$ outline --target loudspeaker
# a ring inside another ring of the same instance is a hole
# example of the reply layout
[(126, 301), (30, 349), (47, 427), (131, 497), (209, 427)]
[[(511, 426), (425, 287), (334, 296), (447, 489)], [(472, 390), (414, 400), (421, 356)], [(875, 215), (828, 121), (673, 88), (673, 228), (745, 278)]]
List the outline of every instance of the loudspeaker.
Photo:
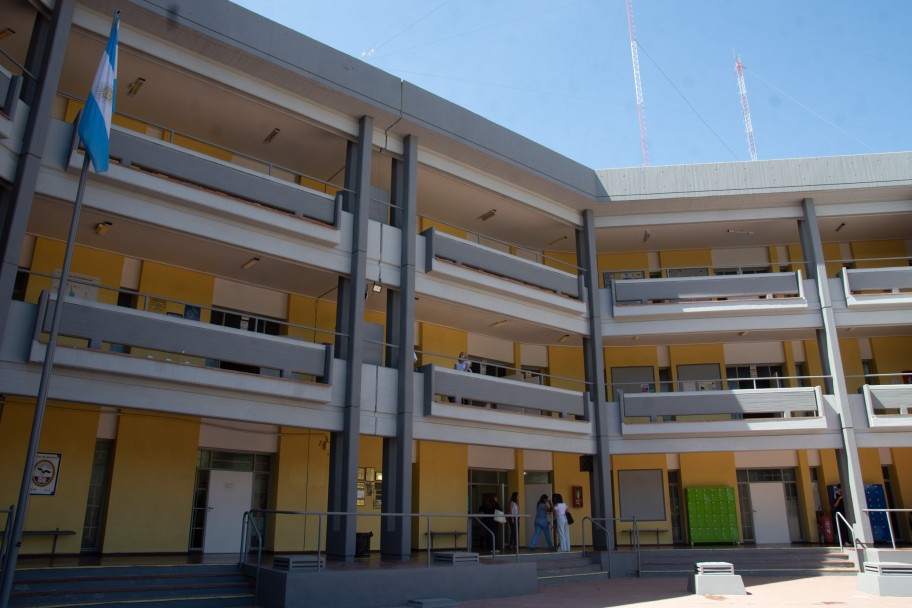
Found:
[(580, 467), (580, 472), (593, 472), (593, 456), (585, 454), (579, 457)]

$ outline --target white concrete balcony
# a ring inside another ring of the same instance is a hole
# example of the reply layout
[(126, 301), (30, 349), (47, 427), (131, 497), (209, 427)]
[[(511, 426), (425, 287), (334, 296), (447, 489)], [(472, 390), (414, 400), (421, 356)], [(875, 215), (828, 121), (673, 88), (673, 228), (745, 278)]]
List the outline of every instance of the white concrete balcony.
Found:
[(901, 430), (912, 430), (912, 384), (880, 385), (871, 385), (865, 384), (862, 391), (869, 425), (872, 429)]
[(800, 271), (775, 273), (635, 279), (611, 279), (607, 289), (610, 293), (610, 313), (615, 319), (684, 318), (695, 316), (735, 316), (749, 314), (780, 314), (784, 312), (803, 311), (809, 307)]
[(862, 268), (850, 269), (844, 267), (841, 272), (841, 278), (847, 308), (892, 307), (912, 308), (912, 265), (880, 268)]
[(619, 390), (618, 397), (622, 434), (626, 436), (649, 435), (675, 435), (682, 434), (723, 435), (769, 433), (786, 434), (790, 432), (800, 433), (827, 428), (820, 387), (798, 387), (791, 388), (685, 391), (662, 393), (625, 393)]

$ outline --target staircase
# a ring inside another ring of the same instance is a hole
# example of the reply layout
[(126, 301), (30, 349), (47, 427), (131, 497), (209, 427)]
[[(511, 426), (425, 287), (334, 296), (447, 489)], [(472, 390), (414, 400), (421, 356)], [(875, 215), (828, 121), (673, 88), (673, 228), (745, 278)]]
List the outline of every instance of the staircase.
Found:
[(224, 608), (240, 606), (252, 606), (254, 602), (252, 586), (236, 565), (169, 565), (165, 566), (119, 566), (23, 569), (16, 571), (10, 602), (10, 607), (30, 607), (101, 606), (105, 608), (120, 608), (141, 606), (145, 608)]
[[(519, 558), (521, 562), (535, 562), (537, 567), (537, 580), (539, 584), (557, 584), (579, 582), (585, 580), (608, 578), (608, 572), (602, 570), (597, 557), (583, 555), (582, 551), (571, 551), (569, 552), (547, 552), (525, 553), (520, 554)], [(498, 559), (514, 560), (515, 556), (508, 553)]]
[(694, 563), (718, 561), (732, 563), (736, 574), (758, 576), (790, 576), (801, 577), (831, 575), (853, 575), (859, 572), (845, 551), (836, 547), (797, 546), (791, 547), (751, 548), (717, 548), (645, 550), (641, 553), (641, 576), (668, 576), (694, 573)]

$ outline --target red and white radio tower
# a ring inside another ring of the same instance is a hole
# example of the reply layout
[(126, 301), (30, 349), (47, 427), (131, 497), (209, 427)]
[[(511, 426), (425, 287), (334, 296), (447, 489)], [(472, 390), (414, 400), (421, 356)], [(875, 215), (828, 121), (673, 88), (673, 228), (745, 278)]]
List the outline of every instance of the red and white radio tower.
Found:
[(749, 149), (751, 160), (756, 161), (758, 158), (755, 143), (746, 88), (743, 75), (743, 66), (739, 55), (735, 57), (735, 71), (737, 75), (739, 90), (741, 98), (743, 116)]
[(632, 0), (626, 0), (626, 7), (632, 58), (635, 86), (637, 105), (637, 113), (639, 125), (643, 166), (649, 166), (649, 158), (645, 123), (644, 102), (643, 93), (641, 84), (636, 37), (632, 4)]

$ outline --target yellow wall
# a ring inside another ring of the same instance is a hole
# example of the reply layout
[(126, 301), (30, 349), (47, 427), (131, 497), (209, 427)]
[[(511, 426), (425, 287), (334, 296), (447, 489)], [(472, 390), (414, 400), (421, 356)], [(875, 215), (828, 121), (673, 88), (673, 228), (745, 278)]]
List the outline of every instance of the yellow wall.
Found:
[(578, 274), (578, 265), (577, 258), (575, 253), (558, 251), (543, 251), (543, 261), (544, 265), (575, 275)]
[(446, 224), (424, 217), (418, 217), (418, 231), (422, 232), (432, 227), (437, 231), (461, 238), (467, 238), (468, 234), (465, 230)]
[[(906, 336), (896, 336), (892, 337), (877, 337), (869, 339), (877, 374), (898, 374), (912, 370), (912, 337)], [(880, 384), (888, 384), (901, 383), (901, 377), (880, 378)]]
[(883, 475), (879, 452), (877, 448), (858, 448), (858, 454), (863, 484), (872, 484), (883, 485)]
[(711, 250), (706, 249), (704, 250), (678, 250), (660, 251), (659, 254), (660, 265), (662, 269), (677, 268), (712, 267), (712, 259)]
[[(148, 261), (144, 261), (142, 269), (139, 291), (167, 300), (175, 300), (205, 307), (211, 307), (214, 287), (214, 276), (195, 272), (177, 267), (164, 265)], [(153, 302), (150, 302), (148, 308), (155, 312), (172, 312), (184, 315), (184, 305), (176, 302), (164, 302), (165, 310), (157, 310)], [(209, 310), (204, 308), (201, 312), (201, 322), (206, 323), (210, 321)]]
[[(651, 543), (658, 537), (659, 544), (673, 544), (670, 497), (668, 496), (667, 465), (667, 459), (665, 454), (647, 454), (643, 455), (612, 455), (612, 468), (613, 486), (619, 489), (618, 472), (624, 470), (661, 470), (663, 481), (664, 508), (666, 516), (665, 521), (657, 521), (639, 522), (640, 540), (642, 544)], [(630, 532), (632, 528), (632, 522), (617, 522), (616, 531), (619, 543), (624, 544), (630, 543)], [(614, 497), (614, 509), (617, 516), (621, 516), (620, 502), (621, 498), (618, 490)], [(663, 531), (658, 533), (643, 530), (656, 529)]]
[[(811, 542), (820, 542), (817, 527), (816, 513), (814, 507), (814, 489), (812, 484), (808, 459), (808, 454), (806, 450), (797, 450), (796, 452), (798, 459), (797, 482), (799, 503), (802, 505), (801, 514), (803, 518), (802, 524), (807, 533), (807, 539)], [(818, 496), (822, 505), (825, 504), (822, 496)], [(818, 484), (818, 491), (821, 489)]]
[(899, 265), (906, 265), (906, 260), (888, 259), (882, 258), (907, 258), (908, 254), (906, 250), (905, 242), (901, 240), (886, 240), (882, 241), (875, 241), (855, 242), (851, 243), (851, 249), (856, 268), (870, 268), (891, 267)]
[[(335, 343), (335, 335), (331, 332), (335, 331), (336, 321), (336, 302), (291, 294), (288, 296), (287, 321), (292, 324), (302, 326), (298, 327), (284, 326), (290, 336), (298, 336), (318, 344)], [(326, 332), (316, 331), (316, 329), (326, 329)]]
[[(46, 408), (38, 450), (43, 453), (60, 454), (60, 465), (55, 495), (30, 495), (24, 530), (72, 530), (76, 535), (59, 537), (56, 549), (58, 553), (79, 553), (80, 548), (99, 417), (98, 409), (70, 403), (49, 402)], [(0, 459), (3, 463), (3, 474), (0, 478), (0, 499), (4, 507), (17, 502), (34, 414), (34, 402), (7, 397), (0, 418)], [(54, 537), (27, 537), (23, 539), (22, 553), (50, 553)]]
[[(580, 471), (580, 465), (579, 454), (573, 454), (554, 452), (552, 456), (553, 472), (553, 491), (562, 495), (563, 499), (574, 518), (574, 524), (570, 526), (570, 539), (571, 545), (581, 545), (582, 538), (583, 517), (591, 516), (591, 502), (589, 473)], [(582, 488), (583, 504), (582, 508), (573, 507), (573, 486), (578, 486)], [(530, 528), (530, 534), (532, 529), (527, 523), (527, 528)], [(589, 537), (591, 541), (591, 527)], [(520, 505), (524, 504), (521, 500)]]
[[(75, 246), (73, 252), (70, 271), (71, 277), (81, 275), (99, 280), (98, 301), (116, 305), (118, 295), (115, 289), (119, 288), (122, 275), (123, 257), (121, 256), (81, 246)], [(31, 266), (31, 271), (50, 275), (60, 271), (65, 253), (66, 243), (39, 237), (35, 240), (35, 246)], [(51, 286), (51, 278), (30, 277), (25, 298), (29, 302), (37, 302), (41, 290), (49, 290)], [(105, 289), (101, 286), (114, 289)]]
[(548, 346), (548, 359), (549, 363), (548, 372), (553, 377), (549, 379), (551, 386), (576, 391), (586, 391), (584, 372), (584, 353), (581, 347)]
[[(726, 452), (717, 452), (715, 453), (683, 453), (679, 454), (681, 488), (685, 491), (689, 488), (724, 487), (734, 488), (737, 497), (737, 477), (734, 453)], [(740, 509), (738, 513), (739, 537), (740, 535)], [(687, 528), (686, 520), (683, 525)]]
[(147, 552), (186, 552), (188, 548), (192, 505), (198, 456), (200, 424), (197, 419), (135, 412), (122, 412), (119, 418), (104, 548), (104, 553)]
[[(467, 514), (468, 494), (468, 447), (464, 445), (424, 441), (418, 441), (416, 446), (417, 462), (413, 469), (413, 512), (422, 513), (434, 513)], [(431, 520), (432, 530), (439, 531), (465, 530), (466, 524), (464, 517), (452, 518), (436, 517)], [(413, 524), (412, 532), (414, 549), (427, 549), (426, 520), (416, 521)], [(464, 535), (458, 542), (462, 545), (467, 541)]]
[[(912, 448), (904, 447), (893, 447), (891, 453), (893, 464), (890, 469), (891, 475), (891, 484), (897, 508), (912, 508)], [(905, 539), (912, 539), (912, 531), (909, 524), (912, 523), (912, 516), (907, 515), (906, 517), (900, 517), (901, 525), (906, 532)]]
[(858, 340), (854, 339), (839, 339), (839, 345), (844, 374), (846, 381), (847, 390), (849, 394), (857, 394), (862, 386), (866, 382), (864, 377), (860, 347)]
[(605, 287), (602, 277), (603, 273), (613, 271), (634, 271), (638, 270), (649, 271), (649, 261), (647, 252), (627, 252), (623, 253), (597, 254), (597, 262), (600, 281), (600, 286)]
[(419, 356), (419, 365), (433, 364), (443, 367), (453, 367), (460, 352), (468, 351), (468, 338), (466, 332), (428, 323), (420, 322), (418, 329), (418, 338), (419, 350), (423, 351)]
[[(329, 434), (290, 427), (283, 427), (279, 438), (274, 466), (274, 474), (271, 481), (274, 509), (279, 510), (321, 512), (327, 509), (329, 466)], [(266, 545), (277, 551), (317, 550), (319, 520), (316, 516), (278, 515), (270, 523), (270, 536)]]

